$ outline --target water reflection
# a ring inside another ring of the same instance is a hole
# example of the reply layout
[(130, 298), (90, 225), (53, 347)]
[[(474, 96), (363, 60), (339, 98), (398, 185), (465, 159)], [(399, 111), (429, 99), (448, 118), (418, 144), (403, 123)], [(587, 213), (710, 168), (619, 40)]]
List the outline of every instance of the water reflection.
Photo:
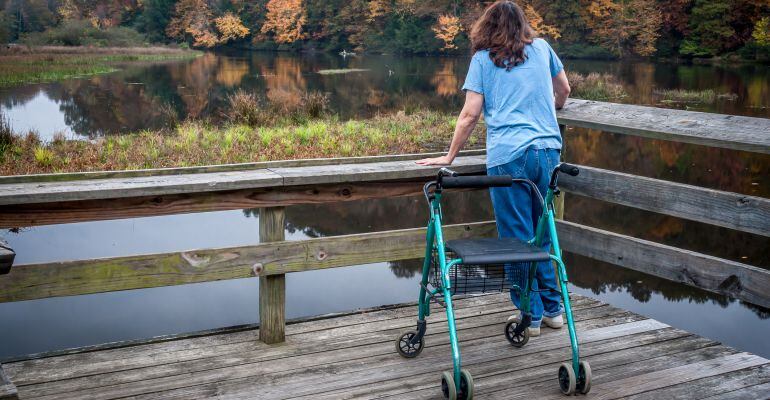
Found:
[[(125, 65), (120, 72), (81, 79), (0, 89), (0, 103), (3, 111), (12, 115), (16, 131), (35, 129), (45, 138), (51, 138), (56, 131), (66, 130), (77, 136), (91, 138), (102, 135), (161, 128), (178, 119), (222, 118), (227, 95), (238, 89), (258, 92), (279, 103), (297, 102), (301, 93), (307, 91), (322, 91), (330, 95), (332, 109), (345, 118), (418, 107), (455, 112), (462, 103), (462, 94), (459, 90), (467, 70), (468, 58), (436, 57), (363, 56), (344, 58), (328, 54), (296, 54), (253, 52), (232, 52), (219, 54), (209, 53), (189, 61), (141, 65)], [(567, 68), (581, 73), (604, 72), (616, 75), (630, 93), (624, 102), (684, 108), (724, 113), (770, 117), (770, 73), (767, 68), (751, 65), (729, 66), (686, 65), (640, 62), (602, 62), (566, 60)], [(661, 104), (659, 89), (711, 89), (719, 93), (732, 93), (738, 96), (736, 100), (719, 98), (712, 104)], [(353, 68), (367, 70), (362, 72), (326, 75), (318, 74), (319, 70)], [(48, 122), (64, 120), (65, 126)]]

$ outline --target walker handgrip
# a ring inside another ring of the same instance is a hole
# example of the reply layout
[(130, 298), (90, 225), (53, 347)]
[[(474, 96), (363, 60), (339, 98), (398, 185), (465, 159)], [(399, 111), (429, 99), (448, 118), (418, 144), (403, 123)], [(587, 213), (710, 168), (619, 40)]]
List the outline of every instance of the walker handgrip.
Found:
[(443, 177), (441, 184), (442, 188), (477, 188), (500, 187), (510, 187), (514, 181), (510, 175), (487, 176), (480, 175), (478, 176)]
[(563, 173), (565, 173), (572, 176), (577, 176), (579, 173), (579, 168), (576, 166), (569, 164), (565, 163), (561, 163), (559, 166), (559, 171)]

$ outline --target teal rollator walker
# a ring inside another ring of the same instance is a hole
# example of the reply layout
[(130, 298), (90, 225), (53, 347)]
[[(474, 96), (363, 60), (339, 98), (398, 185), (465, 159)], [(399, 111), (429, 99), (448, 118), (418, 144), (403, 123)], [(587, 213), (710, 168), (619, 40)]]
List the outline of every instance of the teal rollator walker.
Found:
[[(430, 206), (430, 219), (427, 229), (427, 243), (420, 287), (417, 327), (402, 333), (396, 341), (396, 350), (405, 358), (415, 358), (423, 349), (426, 330), (426, 318), (430, 313), (430, 300), (445, 306), (452, 353), (453, 370), (442, 373), (442, 390), (445, 398), (468, 400), (473, 398), (473, 379), (471, 373), (462, 367), (452, 300), (452, 295), (516, 290), (521, 296), (521, 317), (508, 322), (505, 327), (505, 336), (514, 347), (521, 348), (529, 339), (528, 328), (531, 324), (530, 301), (537, 263), (550, 261), (556, 264), (558, 284), (564, 307), (573, 358), (559, 367), (558, 380), (561, 391), (567, 395), (590, 392), (591, 372), (588, 362), (580, 360), (577, 339), (567, 285), (568, 279), (556, 231), (553, 200), (559, 194), (558, 175), (563, 172), (576, 177), (579, 172), (577, 167), (562, 162), (552, 172), (549, 187), (544, 199), (534, 182), (524, 179), (514, 179), (510, 176), (461, 176), (445, 167), (440, 170), (436, 179), (425, 184), (424, 193)], [(488, 238), (460, 239), (443, 242), (441, 198), (443, 189), (509, 187), (515, 184), (529, 185), (543, 206), (534, 237), (526, 242), (511, 238)], [(551, 253), (542, 249), (547, 237), (551, 241)], [(524, 282), (524, 288), (518, 286), (516, 282)]]

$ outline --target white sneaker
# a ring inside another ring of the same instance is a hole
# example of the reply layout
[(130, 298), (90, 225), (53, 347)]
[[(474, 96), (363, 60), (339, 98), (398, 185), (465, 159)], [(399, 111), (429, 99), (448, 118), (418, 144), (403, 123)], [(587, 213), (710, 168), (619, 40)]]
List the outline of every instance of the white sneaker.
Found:
[[(540, 335), (540, 327), (530, 327), (529, 326), (528, 331), (530, 337), (535, 337)], [(517, 323), (521, 321), (521, 315), (519, 311), (517, 311), (507, 319), (508, 322), (512, 321), (516, 321)]]
[(543, 317), (542, 322), (542, 323), (551, 328), (556, 329), (560, 329), (563, 325), (563, 319), (562, 315), (559, 315), (555, 317)]

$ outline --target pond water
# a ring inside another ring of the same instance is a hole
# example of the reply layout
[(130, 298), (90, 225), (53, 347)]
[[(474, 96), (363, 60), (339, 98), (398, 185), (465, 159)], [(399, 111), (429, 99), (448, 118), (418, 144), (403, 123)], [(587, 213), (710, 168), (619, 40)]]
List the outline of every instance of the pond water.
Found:
[[(90, 138), (164, 126), (175, 118), (220, 118), (226, 95), (239, 88), (257, 91), (276, 101), (291, 101), (304, 90), (328, 91), (332, 108), (344, 117), (363, 117), (381, 112), (421, 107), (456, 111), (463, 100), (458, 90), (467, 67), (467, 58), (366, 56), (343, 59), (332, 55), (301, 56), (270, 53), (239, 54), (208, 54), (188, 62), (125, 67), (121, 72), (96, 77), (0, 90), (0, 106), (17, 131), (36, 129), (45, 139), (62, 130), (72, 137)], [(36, 352), (258, 322), (258, 279), (244, 279), (191, 285), (0, 304), (0, 319), (13, 329), (0, 329), (0, 360)], [(231, 211), (57, 225), (0, 232), (17, 252), (17, 264), (116, 256), (258, 243), (258, 216), (253, 210)], [(569, 254), (567, 260), (573, 290), (745, 350), (770, 357), (770, 312), (714, 294)], [(764, 197), (770, 196), (770, 156), (630, 137), (570, 128), (565, 137), (566, 159), (581, 164)], [(770, 70), (756, 65), (723, 67), (643, 63), (565, 61), (567, 68), (581, 72), (611, 72), (620, 78), (630, 95), (624, 102), (684, 108), (770, 118)], [(564, 216), (568, 220), (766, 268), (770, 267), (770, 239), (569, 195)], [(291, 274), (287, 275), (287, 315), (291, 318), (415, 300), (420, 260)], [(287, 240), (423, 226), (427, 215), (423, 199), (412, 197), (321, 205), (287, 207), (286, 230)], [(450, 223), (487, 220), (493, 216), (486, 192), (449, 194), (445, 208)], [(706, 89), (739, 95), (735, 100), (720, 98), (709, 104), (663, 104), (657, 91), (665, 88)], [(317, 74), (321, 69), (358, 68), (367, 71), (337, 75)]]

